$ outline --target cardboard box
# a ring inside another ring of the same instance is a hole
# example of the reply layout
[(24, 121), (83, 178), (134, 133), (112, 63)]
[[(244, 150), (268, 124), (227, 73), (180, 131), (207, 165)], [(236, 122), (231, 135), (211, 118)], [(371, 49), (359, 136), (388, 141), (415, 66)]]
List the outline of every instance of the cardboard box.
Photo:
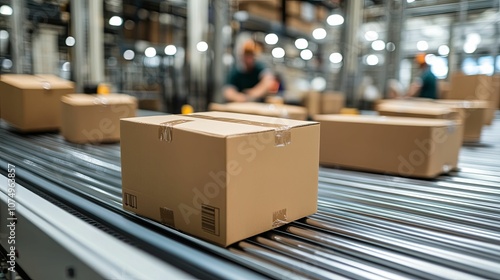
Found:
[(320, 105), (321, 99), (321, 93), (316, 91), (311, 91), (306, 94), (304, 101), (304, 104), (307, 109), (307, 112), (309, 116), (313, 116), (321, 113), (321, 103)]
[(69, 94), (61, 98), (62, 108), (62, 113), (61, 134), (68, 141), (76, 143), (89, 143), (116, 142), (120, 140), (120, 118), (127, 118), (136, 116), (137, 105), (137, 101), (134, 97), (122, 94), (93, 95), (81, 94)]
[(492, 76), (493, 82), (493, 87), (496, 93), (497, 97), (497, 105), (500, 110), (500, 74), (497, 74)]
[(326, 92), (322, 94), (321, 95), (321, 114), (339, 114), (342, 108), (344, 108), (345, 104), (345, 97), (343, 93), (339, 92)]
[(454, 109), (458, 110), (461, 119), (464, 125), (463, 136), (463, 142), (476, 142), (480, 141), (482, 129), (483, 128), (485, 116), (490, 107), (487, 101), (477, 100), (468, 101), (466, 100), (436, 100), (435, 103), (446, 106), (448, 106)]
[(304, 107), (289, 105), (271, 104), (252, 102), (233, 102), (231, 103), (222, 104), (212, 103), (209, 106), (209, 110), (212, 111), (228, 112), (249, 114), (256, 115), (275, 117), (291, 119), (300, 120), (307, 120), (307, 111)]
[(450, 87), (450, 83), (442, 80), (439, 80), (438, 83), (438, 89), (439, 95), (438, 93), (438, 98), (443, 99), (448, 99), (449, 97)]
[(450, 80), (450, 91), (446, 99), (463, 100), (484, 100), (489, 102), (489, 108), (486, 113), (484, 121), (485, 124), (491, 124), (495, 117), (496, 105), (498, 102), (500, 92), (494, 91), (493, 80), (491, 76), (481, 75), (466, 75), (462, 73), (452, 73)]
[(74, 92), (74, 83), (51, 75), (35, 75), (13, 74), (1, 75), (0, 81), (1, 115), (3, 119), (17, 129), (24, 132), (45, 131), (50, 131), (59, 130), (61, 123), (61, 105), (60, 100), (63, 95)]
[(377, 103), (376, 109), (380, 115), (385, 116), (393, 116), (406, 117), (421, 118), (444, 119), (459, 119), (460, 117), (458, 111), (448, 106), (444, 106), (437, 104), (429, 102), (414, 101), (408, 100), (389, 100), (387, 101), (382, 101)]
[(221, 112), (210, 112), (187, 115), (172, 115), (121, 119), (121, 150), (124, 209), (134, 212), (208, 241), (225, 246), (317, 212), (319, 129), (318, 123)]
[(457, 167), (458, 157), (462, 141), (462, 127), (459, 121), (413, 118), (374, 116), (318, 115), (314, 119), (320, 122), (321, 127), (320, 150), (320, 163), (329, 166), (339, 166), (356, 169), (411, 177), (434, 178), (440, 174), (445, 173)]
[(294, 17), (288, 17), (286, 20), (286, 26), (296, 30), (297, 31), (306, 33), (310, 33), (312, 32), (314, 28), (314, 24), (310, 22), (305, 21), (300, 18)]
[(239, 4), (240, 10), (246, 11), (250, 14), (256, 16), (269, 20), (276, 21), (280, 21), (281, 19), (281, 11), (265, 2), (261, 1), (254, 1), (250, 2), (244, 2)]

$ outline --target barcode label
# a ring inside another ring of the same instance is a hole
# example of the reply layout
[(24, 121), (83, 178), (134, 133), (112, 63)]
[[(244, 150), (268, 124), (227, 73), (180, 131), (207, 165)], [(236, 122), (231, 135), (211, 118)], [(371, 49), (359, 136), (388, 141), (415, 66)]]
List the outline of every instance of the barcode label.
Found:
[(201, 211), (201, 219), (202, 229), (205, 231), (215, 235), (219, 236), (219, 208), (217, 208), (210, 206), (202, 204)]
[(170, 209), (165, 207), (161, 207), (160, 209), (160, 213), (161, 223), (171, 227), (175, 227), (174, 220), (174, 212)]
[(123, 201), (125, 206), (126, 206), (137, 209), (137, 196), (128, 193), (124, 193)]

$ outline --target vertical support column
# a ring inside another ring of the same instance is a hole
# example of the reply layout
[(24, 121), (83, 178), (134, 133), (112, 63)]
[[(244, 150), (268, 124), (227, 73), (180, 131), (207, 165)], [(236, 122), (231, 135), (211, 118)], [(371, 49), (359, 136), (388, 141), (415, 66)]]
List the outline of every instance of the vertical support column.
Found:
[(88, 0), (89, 7), (88, 12), (89, 36), (89, 46), (88, 50), (89, 58), (89, 79), (91, 83), (99, 83), (104, 81), (104, 48), (103, 39), (104, 35), (103, 16), (103, 0)]
[(222, 90), (223, 84), (224, 86), (225, 74), (223, 61), (223, 57), (227, 44), (226, 39), (223, 33), (224, 27), (228, 25), (229, 17), (229, 2), (225, 0), (214, 0), (215, 11), (214, 41), (213, 39), (214, 57), (213, 69), (214, 79), (214, 91), (213, 100), (219, 103), (223, 101)]
[(12, 29), (12, 42), (13, 60), (14, 72), (19, 74), (24, 73), (24, 60), (25, 56), (24, 47), (24, 37), (25, 33), (24, 22), (26, 21), (25, 6), (25, 0), (11, 0), (11, 5), (14, 13), (10, 16)]
[[(455, 49), (457, 49), (456, 64), (458, 70), (461, 70), (461, 66), (465, 57), (465, 53), (463, 49), (466, 38), (466, 34), (465, 30), (467, 18), (468, 6), (468, 0), (461, 0), (460, 2), (459, 23), (460, 30), (459, 31), (460, 41), (459, 39), (460, 45)], [(451, 45), (450, 48), (452, 48)]]
[(462, 52), (459, 50), (454, 45), (454, 39), (456, 35), (456, 17), (454, 17), (454, 19), (449, 28), (449, 35), (448, 46), (450, 50), (450, 51), (448, 55), (448, 73), (447, 78), (449, 78), (451, 74), (452, 73), (457, 71), (457, 69), (460, 69), (460, 63), (458, 63), (459, 59), (456, 54)]
[(87, 10), (85, 4), (88, 1), (75, 0), (71, 0), (71, 33), (75, 40), (75, 44), (72, 48), (72, 61), (71, 65), (72, 73), (72, 77), (75, 82), (75, 88), (76, 92), (83, 92), (83, 85), (86, 81), (87, 70), (86, 51), (86, 27), (85, 29), (86, 12)]
[[(491, 54), (492, 58), (493, 56), (493, 60), (494, 74), (500, 73), (498, 72), (496, 65), (496, 61), (498, 54), (498, 50), (500, 46), (500, 37), (499, 39), (500, 33), (500, 22), (497, 18), (497, 20), (493, 22), (494, 26), (495, 35), (494, 36), (495, 40), (493, 44), (492, 43)], [(497, 13), (500, 14), (500, 0), (498, 0), (496, 4), (497, 6)]]
[(392, 42), (396, 48), (393, 50), (386, 48), (385, 52), (385, 71), (382, 72), (379, 89), (384, 96), (386, 92), (388, 79), (398, 79), (402, 55), (401, 51), (402, 33), (403, 27), (406, 22), (406, 1), (400, 1), (389, 0), (386, 4), (388, 15), (386, 20), (387, 28), (387, 43)]
[[(190, 94), (195, 94), (195, 96), (190, 96), (195, 99), (191, 101), (197, 102), (194, 105), (197, 110), (201, 109), (204, 105), (201, 101), (202, 97), (201, 95), (205, 92), (204, 84), (206, 73), (206, 59), (207, 57), (206, 52), (199, 52), (197, 49), (197, 43), (203, 41), (205, 32), (208, 25), (208, 0), (199, 0), (195, 1), (187, 1), (187, 35), (188, 40), (187, 44), (188, 48), (188, 54), (190, 69), (190, 81), (191, 81), (189, 90)], [(209, 46), (209, 51), (211, 51)]]
[(348, 106), (353, 106), (353, 102), (355, 94), (355, 89), (354, 85), (358, 67), (359, 60), (358, 58), (360, 49), (358, 37), (358, 32), (362, 20), (362, 16), (364, 1), (347, 1), (346, 26), (345, 30), (346, 44), (344, 50), (345, 57), (344, 60), (344, 65), (342, 71), (341, 90), (345, 93)]

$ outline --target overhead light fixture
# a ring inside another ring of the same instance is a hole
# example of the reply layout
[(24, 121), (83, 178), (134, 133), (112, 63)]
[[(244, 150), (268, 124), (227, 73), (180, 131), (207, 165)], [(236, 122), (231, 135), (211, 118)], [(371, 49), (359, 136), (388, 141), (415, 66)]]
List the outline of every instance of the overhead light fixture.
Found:
[(270, 33), (266, 35), (264, 39), (267, 44), (271, 45), (275, 45), (278, 41), (279, 39), (277, 35), (273, 33)]
[(205, 41), (201, 41), (197, 43), (196, 47), (199, 52), (204, 52), (208, 50), (208, 45)]
[(13, 10), (10, 6), (6, 5), (2, 5), (1, 7), (0, 5), (0, 14), (3, 15), (11, 15), (13, 14)]
[(466, 43), (463, 48), (464, 52), (468, 54), (474, 53), (476, 51), (477, 47), (477, 45), (475, 44), (470, 43)]
[(364, 38), (368, 41), (373, 41), (377, 40), (379, 36), (377, 32), (375, 31), (368, 31), (364, 34)]
[(156, 49), (152, 47), (147, 47), (149, 48), (146, 48), (145, 52), (145, 56), (147, 57), (151, 57), (149, 58), (156, 56)]
[(167, 45), (164, 50), (164, 53), (167, 55), (175, 55), (177, 52), (177, 48), (173, 45)]
[(69, 47), (71, 47), (75, 45), (76, 41), (74, 37), (70, 36), (68, 36), (65, 40), (65, 44)]
[(332, 14), (334, 15), (330, 15), (327, 19), (327, 23), (331, 26), (335, 26), (342, 25), (344, 22), (344, 17), (342, 15), (338, 14)]
[(428, 43), (425, 41), (418, 41), (417, 44), (417, 50), (420, 51), (427, 51), (428, 49)]
[(449, 54), (450, 50), (450, 48), (446, 45), (441, 45), (438, 49), (438, 54), (442, 56), (447, 56)]
[(123, 21), (124, 20), (120, 17), (118, 16), (114, 16), (109, 19), (109, 25), (114, 26), (118, 26), (122, 25)]
[(336, 64), (341, 62), (343, 58), (341, 54), (337, 52), (333, 52), (335, 53), (330, 54), (329, 58), (330, 62)]
[(373, 50), (378, 51), (384, 50), (386, 47), (386, 45), (384, 41), (380, 40), (376, 40), (372, 42), (371, 46)]
[(129, 49), (127, 50), (123, 53), (123, 58), (126, 60), (130, 60), (134, 59), (135, 55), (134, 51)]
[(313, 55), (312, 51), (308, 49), (305, 49), (300, 52), (300, 57), (304, 60), (310, 60), (313, 56)]
[(9, 38), (9, 34), (8, 31), (4, 30), (0, 30), (0, 39), (5, 40)]
[(315, 28), (312, 33), (313, 37), (317, 40), (321, 40), (325, 38), (326, 38), (327, 34), (326, 30), (323, 28)]
[(303, 38), (300, 38), (295, 41), (295, 45), (297, 49), (306, 49), (308, 46), (308, 42), (307, 40)]
[(273, 49), (271, 53), (274, 58), (283, 58), (285, 55), (285, 51), (284, 49), (280, 47), (277, 47)]
[(377, 65), (379, 63), (379, 59), (376, 55), (372, 54), (366, 57), (366, 63), (371, 66)]

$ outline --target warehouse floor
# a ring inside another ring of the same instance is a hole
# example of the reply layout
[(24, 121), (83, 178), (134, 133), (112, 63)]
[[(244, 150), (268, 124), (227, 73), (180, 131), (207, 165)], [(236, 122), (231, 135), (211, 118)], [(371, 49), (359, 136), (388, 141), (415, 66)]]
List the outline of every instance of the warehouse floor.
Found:
[[(119, 232), (128, 239), (135, 238), (140, 247), (165, 260), (183, 268), (199, 267), (197, 278), (205, 274), (231, 279), (230, 269), (245, 270), (272, 278), (317, 279), (398, 279), (411, 278), (434, 279), (500, 279), (500, 172), (500, 111), (494, 124), (484, 129), (481, 143), (465, 145), (460, 154), (459, 170), (432, 180), (419, 180), (380, 174), (335, 169), (320, 167), (318, 213), (274, 230), (240, 242), (224, 249), (188, 236), (154, 222), (137, 217), (121, 210), (121, 187), (119, 145), (78, 145), (67, 143), (57, 134), (23, 135), (11, 132), (3, 121), (0, 126), (0, 159), (13, 164), (29, 173), (19, 172), (18, 176), (35, 187), (50, 184), (72, 192), (106, 211), (112, 211), (145, 228), (142, 233)], [(118, 232), (118, 227), (97, 214), (92, 218)], [(150, 240), (147, 229), (161, 234), (163, 240)], [(196, 251), (204, 252), (204, 259), (189, 257)], [(185, 252), (173, 252), (179, 243)], [(181, 253), (187, 255), (174, 258), (169, 257)], [(53, 197), (61, 199), (54, 190)]]

